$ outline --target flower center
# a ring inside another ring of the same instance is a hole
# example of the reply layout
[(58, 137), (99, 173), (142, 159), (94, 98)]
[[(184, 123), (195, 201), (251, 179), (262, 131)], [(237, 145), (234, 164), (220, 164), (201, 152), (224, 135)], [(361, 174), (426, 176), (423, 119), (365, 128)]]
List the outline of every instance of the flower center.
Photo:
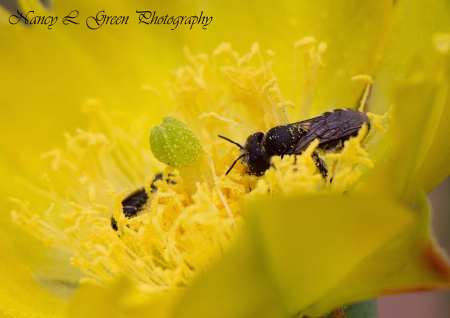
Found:
[[(83, 271), (86, 280), (99, 284), (106, 284), (120, 275), (126, 275), (136, 281), (143, 292), (152, 293), (185, 286), (222, 254), (244, 222), (243, 201), (250, 197), (287, 195), (318, 192), (353, 193), (360, 179), (373, 165), (369, 155), (370, 148), (383, 135), (388, 118), (369, 114), (373, 129), (364, 126), (355, 137), (346, 142), (339, 153), (318, 153), (329, 169), (328, 177), (324, 180), (312, 156), (319, 142), (314, 142), (299, 156), (271, 157), (271, 166), (261, 178), (247, 174), (244, 165), (238, 163), (229, 174), (224, 174), (240, 153), (236, 146), (216, 136), (223, 135), (240, 142), (256, 131), (267, 131), (274, 126), (291, 123), (289, 116), (306, 119), (317, 88), (323, 63), (321, 57), (327, 46), (323, 43), (316, 46), (313, 38), (306, 38), (296, 44), (297, 53), (303, 51), (305, 63), (301, 65), (303, 75), (300, 106), (287, 110), (295, 104), (284, 99), (272, 70), (274, 53), (269, 51), (265, 63), (257, 44), (253, 45), (249, 54), (241, 57), (227, 44), (223, 44), (213, 53), (212, 60), (203, 54), (193, 56), (186, 50), (190, 65), (176, 70), (170, 82), (169, 89), (173, 105), (170, 113), (191, 128), (200, 141), (205, 153), (201, 168), (212, 178), (197, 177), (194, 192), (188, 190), (188, 180), (174, 168), (166, 168), (152, 157), (147, 145), (142, 142), (149, 129), (149, 120), (144, 118), (133, 124), (130, 130), (119, 125), (127, 120), (105, 115), (99, 102), (92, 99), (86, 102), (86, 109), (99, 129), (94, 132), (77, 131), (76, 137), (67, 136), (67, 151), (56, 150), (43, 155), (52, 158), (52, 170), (44, 179), (49, 187), (37, 191), (52, 201), (51, 208), (41, 216), (19, 201), (21, 209), (12, 213), (13, 220), (50, 246), (72, 253), (71, 263)], [(123, 207), (127, 194), (143, 188), (149, 197)], [(134, 208), (137, 215), (129, 219), (124, 210)], [(155, 173), (164, 172), (162, 180), (155, 180)], [(113, 217), (115, 221), (115, 229), (110, 225)], [(148, 86), (143, 86), (151, 92), (156, 91)]]

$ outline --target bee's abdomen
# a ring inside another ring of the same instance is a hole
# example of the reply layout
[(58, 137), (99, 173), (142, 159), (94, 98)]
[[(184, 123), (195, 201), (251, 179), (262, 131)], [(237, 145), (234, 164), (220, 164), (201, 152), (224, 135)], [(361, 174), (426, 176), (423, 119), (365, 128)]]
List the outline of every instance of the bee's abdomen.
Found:
[[(139, 212), (143, 210), (145, 206), (149, 201), (149, 196), (147, 192), (143, 188), (134, 192), (127, 197), (122, 201), (123, 211), (124, 215), (128, 218), (132, 218), (137, 216)], [(158, 189), (154, 185), (154, 183), (159, 180), (162, 180), (163, 174), (161, 173), (156, 175), (153, 181), (151, 186), (152, 190), (152, 193)], [(113, 218), (111, 218), (111, 225), (113, 229), (117, 231), (118, 229), (116, 220)]]

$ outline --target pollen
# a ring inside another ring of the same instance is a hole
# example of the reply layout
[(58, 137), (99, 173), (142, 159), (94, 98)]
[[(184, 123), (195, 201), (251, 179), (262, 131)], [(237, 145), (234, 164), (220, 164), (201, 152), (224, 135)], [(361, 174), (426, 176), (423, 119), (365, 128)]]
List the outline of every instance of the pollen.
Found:
[(265, 176), (258, 181), (256, 190), (251, 193), (251, 196), (264, 195), (268, 192), (273, 196), (287, 196), (302, 193), (313, 193), (318, 191), (319, 185), (323, 183), (323, 179), (318, 170), (313, 160), (312, 155), (318, 144), (318, 140), (314, 140), (309, 146), (300, 156), (285, 156), (282, 158), (277, 156), (272, 158), (272, 167), (266, 172)]
[(334, 153), (326, 154), (327, 161), (332, 163), (333, 171), (333, 182), (331, 186), (335, 192), (343, 193), (349, 190), (348, 186), (357, 181), (361, 173), (360, 170), (356, 169), (357, 165), (361, 164), (367, 166), (365, 167), (373, 168), (373, 163), (370, 159), (366, 150), (361, 146), (362, 140), (366, 137), (368, 130), (367, 125), (363, 125), (356, 137), (346, 141), (343, 150), (338, 153)]

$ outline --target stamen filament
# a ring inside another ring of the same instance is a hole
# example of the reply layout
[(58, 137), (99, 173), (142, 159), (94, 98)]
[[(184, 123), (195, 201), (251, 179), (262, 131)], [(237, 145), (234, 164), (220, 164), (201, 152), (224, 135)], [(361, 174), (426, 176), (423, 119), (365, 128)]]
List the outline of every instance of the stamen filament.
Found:
[(254, 131), (235, 121), (218, 115), (217, 113), (213, 112), (209, 113), (204, 113), (199, 116), (199, 119), (217, 119), (226, 122), (230, 123), (243, 130), (250, 134), (254, 133)]

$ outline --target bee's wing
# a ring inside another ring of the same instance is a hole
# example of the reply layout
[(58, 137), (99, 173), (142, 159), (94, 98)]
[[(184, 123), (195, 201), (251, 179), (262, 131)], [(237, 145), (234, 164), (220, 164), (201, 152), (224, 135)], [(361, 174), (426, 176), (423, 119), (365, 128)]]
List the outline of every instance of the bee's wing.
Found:
[(324, 121), (326, 117), (325, 118), (325, 114), (320, 115), (320, 116), (292, 124), (293, 125), (297, 127), (301, 128), (307, 131), (309, 131), (311, 128)]
[(317, 134), (313, 133), (326, 122), (326, 113), (317, 117), (306, 120), (299, 122), (291, 124), (308, 132), (303, 138), (302, 137), (299, 141), (295, 146), (295, 147), (287, 151), (286, 154), (298, 154), (302, 152), (309, 144), (311, 142), (318, 137), (313, 137)]
[(299, 154), (305, 150), (313, 140), (319, 139), (319, 143), (318, 147), (321, 148), (321, 146), (329, 142), (337, 140), (341, 138), (347, 139), (351, 136), (357, 134), (357, 133), (361, 127), (348, 127), (343, 129), (342, 125), (334, 127), (329, 127), (329, 125), (317, 125), (312, 128), (304, 138), (299, 141), (292, 151), (292, 154)]
[(364, 122), (370, 123), (370, 121), (365, 114), (351, 110), (345, 110), (343, 109), (325, 113), (320, 116), (304, 121), (292, 124), (307, 130), (307, 134), (302, 138), (299, 141), (293, 149), (289, 151), (289, 154), (299, 154), (307, 148), (310, 143), (316, 139), (319, 139), (319, 147), (324, 144), (342, 138), (347, 138), (357, 133)]

